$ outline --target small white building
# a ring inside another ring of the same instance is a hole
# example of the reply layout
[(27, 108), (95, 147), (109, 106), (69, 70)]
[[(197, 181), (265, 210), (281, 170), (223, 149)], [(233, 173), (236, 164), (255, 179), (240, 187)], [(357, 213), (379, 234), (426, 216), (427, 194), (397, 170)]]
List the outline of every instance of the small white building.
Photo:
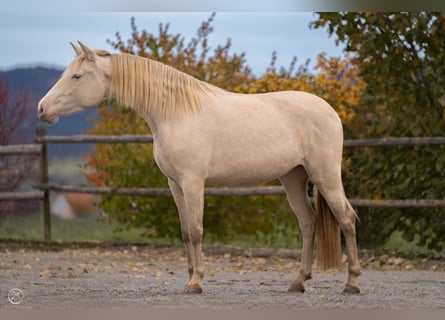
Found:
[(51, 213), (56, 216), (67, 219), (84, 216), (99, 216), (101, 211), (96, 205), (100, 199), (97, 196), (88, 194), (76, 193), (56, 193), (51, 202)]

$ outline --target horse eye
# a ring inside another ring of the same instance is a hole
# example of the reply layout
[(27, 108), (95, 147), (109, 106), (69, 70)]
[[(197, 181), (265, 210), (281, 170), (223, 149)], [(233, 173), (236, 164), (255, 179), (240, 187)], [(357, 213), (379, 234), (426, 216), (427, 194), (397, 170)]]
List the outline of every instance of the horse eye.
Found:
[(74, 74), (72, 77), (72, 79), (80, 79), (82, 76), (79, 74)]

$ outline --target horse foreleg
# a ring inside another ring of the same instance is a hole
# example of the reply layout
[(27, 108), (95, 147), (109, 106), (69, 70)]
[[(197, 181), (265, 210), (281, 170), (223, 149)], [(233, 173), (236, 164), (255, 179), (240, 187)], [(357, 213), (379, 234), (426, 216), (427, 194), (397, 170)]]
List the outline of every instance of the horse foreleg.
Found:
[[(178, 210), (179, 217), (181, 226), (186, 224), (182, 221), (186, 215), (185, 203), (184, 198), (183, 192), (181, 188), (174, 180), (168, 179), (168, 184)], [(188, 237), (188, 231), (181, 227), (181, 234), (185, 247), (186, 254), (188, 267), (189, 279), (189, 283), (193, 274), (192, 251), (189, 241), (186, 241)]]
[(297, 218), (301, 231), (303, 239), (301, 259), (301, 262), (297, 277), (291, 284), (288, 291), (295, 292), (305, 292), (304, 282), (307, 280), (312, 278), (312, 268), (314, 243), (315, 223), (315, 214), (309, 201), (307, 194), (307, 187), (308, 177), (304, 168), (300, 166), (295, 168), (287, 174), (279, 179), (280, 180), (286, 192), (289, 203), (293, 211)]
[(204, 182), (198, 179), (192, 178), (182, 179), (180, 188), (182, 192), (183, 200), (181, 203), (182, 209), (178, 207), (180, 219), (182, 237), (185, 244), (189, 266), (189, 280), (186, 284), (184, 292), (189, 293), (202, 293), (202, 282), (204, 275), (204, 267), (202, 255), (203, 216), (204, 198)]

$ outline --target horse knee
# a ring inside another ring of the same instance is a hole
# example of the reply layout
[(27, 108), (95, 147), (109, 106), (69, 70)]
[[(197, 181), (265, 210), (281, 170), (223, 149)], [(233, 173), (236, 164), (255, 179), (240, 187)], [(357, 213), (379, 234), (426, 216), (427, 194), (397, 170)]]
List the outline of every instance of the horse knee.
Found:
[(345, 198), (344, 202), (340, 200), (338, 201), (328, 201), (328, 205), (333, 208), (334, 208), (333, 213), (337, 221), (342, 232), (346, 235), (350, 235), (355, 236), (355, 230), (356, 215), (355, 211), (351, 206)]
[(182, 238), (185, 243), (191, 243), (193, 244), (202, 241), (203, 232), (203, 228), (199, 226), (195, 226), (197, 227), (182, 228), (181, 230)]
[(315, 218), (314, 221), (308, 222), (310, 223), (305, 223), (300, 225), (301, 235), (302, 233), (303, 238), (311, 238), (314, 236), (315, 230)]
[(355, 237), (356, 233), (355, 224), (353, 220), (349, 220), (348, 218), (348, 221), (339, 222), (339, 225), (341, 230), (345, 236), (351, 236)]

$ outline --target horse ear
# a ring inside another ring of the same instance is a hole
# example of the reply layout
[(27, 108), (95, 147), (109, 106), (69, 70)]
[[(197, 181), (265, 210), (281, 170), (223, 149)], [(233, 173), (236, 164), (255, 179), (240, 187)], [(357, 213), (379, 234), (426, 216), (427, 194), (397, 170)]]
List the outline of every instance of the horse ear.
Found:
[(89, 48), (79, 41), (78, 42), (79, 44), (82, 50), (82, 51), (85, 55), (87, 59), (91, 61), (95, 61), (96, 59), (96, 54)]
[(71, 41), (70, 44), (73, 48), (76, 54), (76, 56), (79, 56), (82, 52), (82, 50), (74, 45)]

